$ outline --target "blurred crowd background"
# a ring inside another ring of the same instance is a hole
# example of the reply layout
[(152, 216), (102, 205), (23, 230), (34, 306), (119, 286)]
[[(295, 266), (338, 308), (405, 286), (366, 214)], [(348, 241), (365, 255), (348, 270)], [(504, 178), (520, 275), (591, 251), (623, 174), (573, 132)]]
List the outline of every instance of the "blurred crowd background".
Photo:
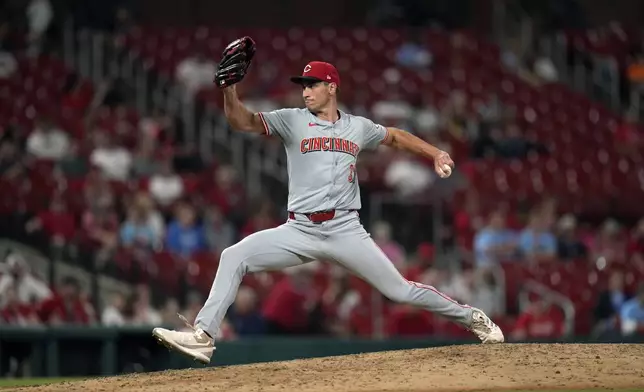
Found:
[[(451, 179), (438, 181), (429, 162), (385, 149), (360, 156), (359, 175), (364, 207), (360, 218), (381, 248), (407, 279), (432, 285), (453, 298), (481, 308), (503, 327), (510, 340), (560, 339), (567, 336), (628, 335), (644, 332), (644, 176), (640, 96), (644, 55), (640, 3), (624, 1), (606, 13), (602, 2), (558, 1), (380, 1), (351, 6), (329, 26), (306, 25), (306, 7), (282, 0), (280, 6), (290, 10), (269, 22), (216, 11), (209, 23), (208, 2), (178, 6), (175, 2), (115, 1), (1, 0), (0, 5), (0, 232), (4, 260), (0, 274), (0, 324), (18, 326), (50, 325), (181, 326), (177, 311), (192, 321), (208, 293), (221, 251), (248, 235), (285, 222), (285, 158), (278, 140), (233, 133), (223, 119), (221, 93), (211, 83), (220, 53), (227, 43), (244, 34), (256, 39), (259, 53), (239, 91), (247, 106), (255, 111), (302, 106), (301, 95), (287, 80), (313, 59), (335, 63), (343, 79), (342, 106), (349, 112), (407, 130), (449, 152), (457, 163)], [(285, 334), (374, 337), (421, 336), (469, 337), (467, 332), (428, 313), (389, 302), (363, 282), (327, 260), (301, 267), (246, 277), (219, 338)]]

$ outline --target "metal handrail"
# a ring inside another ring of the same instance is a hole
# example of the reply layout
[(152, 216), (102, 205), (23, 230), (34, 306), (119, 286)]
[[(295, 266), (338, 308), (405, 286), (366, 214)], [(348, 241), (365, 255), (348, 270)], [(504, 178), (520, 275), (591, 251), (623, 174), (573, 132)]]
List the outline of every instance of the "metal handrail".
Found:
[(564, 313), (564, 319), (565, 327), (564, 336), (570, 336), (574, 333), (575, 327), (575, 314), (576, 312), (574, 304), (571, 299), (556, 291), (551, 289), (544, 285), (534, 280), (528, 280), (522, 285), (522, 289), (519, 295), (519, 303), (522, 310), (526, 308), (529, 302), (528, 296), (530, 292), (537, 294), (549, 300), (556, 306), (560, 307)]

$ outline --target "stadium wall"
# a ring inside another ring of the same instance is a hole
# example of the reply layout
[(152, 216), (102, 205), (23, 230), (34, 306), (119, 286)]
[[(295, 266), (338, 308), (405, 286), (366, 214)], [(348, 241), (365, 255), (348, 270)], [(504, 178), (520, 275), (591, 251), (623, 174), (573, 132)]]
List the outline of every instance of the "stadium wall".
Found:
[[(7, 357), (30, 358), (30, 377), (73, 377), (104, 376), (141, 371), (157, 371), (201, 366), (176, 354), (170, 353), (152, 339), (149, 328), (59, 327), (42, 328), (0, 327), (0, 355), (5, 361)], [(449, 345), (475, 343), (467, 340), (454, 341), (432, 337), (412, 339), (378, 340), (315, 338), (262, 338), (245, 338), (238, 341), (224, 341), (219, 343), (211, 366), (222, 366), (372, 352), (404, 349), (425, 348)], [(594, 339), (575, 338), (565, 342), (588, 343), (600, 342)], [(620, 338), (615, 342), (626, 343), (644, 343), (644, 336), (631, 341)], [(609, 338), (600, 341), (611, 342)]]

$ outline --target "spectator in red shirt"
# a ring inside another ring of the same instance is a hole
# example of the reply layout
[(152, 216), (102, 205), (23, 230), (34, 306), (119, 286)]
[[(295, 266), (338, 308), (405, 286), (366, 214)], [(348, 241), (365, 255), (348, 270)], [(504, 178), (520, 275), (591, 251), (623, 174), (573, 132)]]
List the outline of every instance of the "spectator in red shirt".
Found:
[(245, 194), (242, 186), (238, 183), (236, 171), (230, 166), (221, 166), (215, 173), (215, 185), (208, 190), (207, 197), (209, 202), (218, 206), (225, 216), (236, 215), (242, 213), (243, 208), (245, 201)]
[(644, 218), (641, 218), (637, 225), (632, 231), (630, 235), (628, 247), (628, 251), (629, 255), (639, 254), (644, 256)]
[(86, 82), (77, 75), (72, 75), (71, 77), (69, 90), (64, 94), (61, 102), (62, 110), (69, 110), (79, 115), (82, 115), (90, 104), (93, 96), (93, 90), (91, 84)]
[(432, 314), (419, 308), (407, 305), (396, 305), (387, 318), (387, 335), (393, 337), (397, 336), (401, 337), (424, 336), (432, 334), (434, 330), (433, 318)]
[(101, 255), (110, 255), (114, 250), (118, 242), (118, 229), (119, 227), (118, 218), (111, 206), (111, 198), (103, 198), (96, 201), (82, 216), (82, 235), (85, 247), (98, 248)]
[(351, 287), (348, 273), (342, 267), (332, 266), (330, 273), (330, 281), (322, 296), (322, 310), (326, 320), (326, 330), (334, 335), (343, 336), (348, 335), (350, 330), (350, 320), (352, 311), (361, 303), (361, 296), (356, 290)]
[(67, 209), (65, 202), (57, 195), (51, 202), (49, 210), (41, 211), (36, 217), (27, 223), (26, 228), (27, 232), (43, 231), (51, 240), (54, 244), (61, 245), (71, 242), (74, 238), (76, 233), (76, 218)]
[(44, 302), (41, 306), (39, 312), (41, 320), (49, 325), (60, 324), (85, 325), (93, 324), (92, 314), (93, 316), (93, 310), (91, 306), (83, 297), (79, 281), (72, 277), (65, 277), (62, 282), (58, 291), (54, 297)]
[(18, 297), (15, 286), (11, 286), (4, 291), (2, 305), (0, 312), (0, 318), (3, 323), (11, 325), (21, 325), (23, 326), (40, 324), (37, 314), (33, 306), (27, 303), (21, 302)]
[(312, 294), (310, 288), (313, 283), (313, 273), (311, 263), (286, 269), (287, 276), (283, 277), (272, 289), (265, 301), (263, 309), (263, 315), (266, 322), (266, 330), (268, 334), (278, 335), (291, 334), (304, 334), (308, 332), (309, 326), (309, 313), (312, 309), (314, 304), (311, 297)]
[(430, 243), (424, 242), (418, 245), (415, 258), (407, 269), (406, 278), (411, 281), (420, 281), (423, 274), (432, 268), (434, 259), (435, 247)]
[(557, 339), (563, 336), (565, 327), (563, 318), (561, 312), (545, 300), (541, 298), (537, 298), (532, 302), (527, 310), (519, 316), (512, 334), (513, 339), (518, 340), (526, 340)]

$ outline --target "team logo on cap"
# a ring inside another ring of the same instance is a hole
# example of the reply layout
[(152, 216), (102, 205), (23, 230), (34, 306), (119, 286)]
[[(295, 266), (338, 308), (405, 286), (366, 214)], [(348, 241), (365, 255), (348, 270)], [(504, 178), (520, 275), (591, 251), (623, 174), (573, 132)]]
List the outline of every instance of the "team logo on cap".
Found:
[(306, 73), (310, 71), (311, 71), (312, 68), (310, 64), (307, 64), (304, 69), (304, 73)]

